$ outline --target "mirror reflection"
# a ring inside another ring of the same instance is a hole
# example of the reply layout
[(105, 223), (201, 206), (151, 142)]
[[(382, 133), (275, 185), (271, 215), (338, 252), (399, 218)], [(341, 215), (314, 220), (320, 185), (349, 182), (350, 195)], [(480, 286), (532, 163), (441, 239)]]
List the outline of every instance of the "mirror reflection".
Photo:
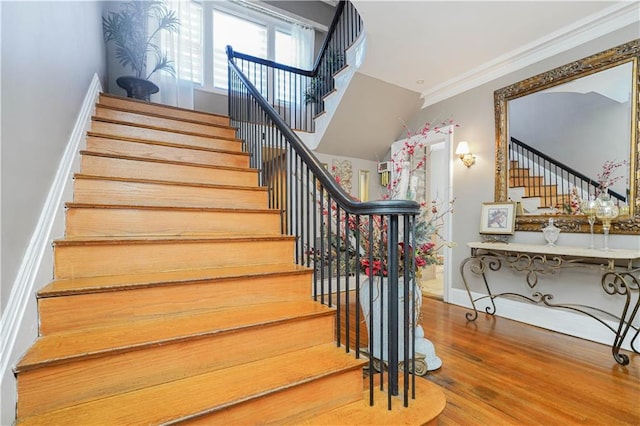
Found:
[[(564, 232), (590, 232), (589, 220), (580, 207), (597, 195), (599, 201), (613, 202), (620, 214), (611, 222), (611, 233), (640, 234), (640, 101), (639, 78), (640, 38), (553, 69), (494, 91), (496, 129), (495, 202), (502, 202), (510, 200), (519, 202), (516, 231), (539, 231), (554, 217), (554, 224)], [(602, 227), (602, 221), (596, 221), (596, 232)]]
[[(570, 198), (587, 199), (600, 193), (604, 184), (612, 199), (620, 206), (628, 205), (629, 191), (629, 161), (631, 150), (632, 78), (633, 64), (629, 62), (553, 87), (508, 101), (509, 165), (509, 198), (522, 204), (524, 214), (576, 214), (580, 211)], [(610, 164), (615, 167), (609, 182), (603, 182), (603, 168)]]

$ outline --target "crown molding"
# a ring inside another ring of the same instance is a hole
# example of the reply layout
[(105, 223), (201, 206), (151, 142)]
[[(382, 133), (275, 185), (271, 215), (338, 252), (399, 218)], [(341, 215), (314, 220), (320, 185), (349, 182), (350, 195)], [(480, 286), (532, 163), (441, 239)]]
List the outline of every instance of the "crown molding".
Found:
[(599, 14), (593, 14), (559, 30), (494, 59), (422, 93), (421, 97), (424, 101), (422, 108), (429, 106), (476, 87), (573, 48), (636, 22), (640, 22), (640, 3), (634, 1), (623, 2), (602, 10)]

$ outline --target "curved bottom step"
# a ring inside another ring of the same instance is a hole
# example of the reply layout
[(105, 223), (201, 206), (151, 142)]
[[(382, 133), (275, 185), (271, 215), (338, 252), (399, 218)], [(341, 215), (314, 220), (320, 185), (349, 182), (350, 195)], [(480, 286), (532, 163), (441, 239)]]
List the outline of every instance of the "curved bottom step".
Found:
[[(369, 406), (369, 389), (364, 392), (362, 401), (355, 402), (313, 417), (309, 419), (299, 419), (287, 424), (306, 425), (411, 425), (438, 425), (438, 416), (444, 411), (446, 404), (445, 395), (441, 387), (423, 378), (416, 378), (416, 399), (409, 399), (409, 407), (403, 407), (402, 390), (401, 395), (392, 399), (392, 409), (388, 411), (388, 397), (385, 389), (381, 391), (378, 384), (374, 395), (375, 402), (374, 406)], [(365, 384), (368, 385), (368, 379), (365, 379)], [(400, 378), (400, 383), (404, 380)]]

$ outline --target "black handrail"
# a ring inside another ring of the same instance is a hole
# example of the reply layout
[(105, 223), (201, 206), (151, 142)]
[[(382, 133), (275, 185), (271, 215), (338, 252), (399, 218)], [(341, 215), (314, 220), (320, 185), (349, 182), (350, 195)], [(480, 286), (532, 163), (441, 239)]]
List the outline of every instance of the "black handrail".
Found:
[[(349, 311), (350, 283), (355, 281), (356, 306), (360, 306), (360, 269), (370, 277), (368, 302), (369, 314), (369, 370), (375, 372), (374, 358), (387, 361), (380, 374), (387, 372), (388, 405), (391, 409), (392, 396), (399, 394), (399, 369), (402, 364), (409, 371), (416, 371), (415, 332), (417, 317), (416, 301), (421, 297), (415, 287), (415, 260), (413, 250), (400, 251), (400, 247), (415, 247), (415, 223), (421, 209), (417, 202), (405, 200), (393, 200), (358, 202), (348, 195), (329, 172), (301, 140), (236, 62), (244, 58), (227, 46), (229, 70), (229, 114), (246, 151), (250, 153), (250, 165), (258, 169), (261, 184), (269, 190), (269, 207), (281, 210), (283, 232), (296, 236), (295, 263), (313, 268), (313, 297), (321, 303), (336, 307), (336, 346), (342, 347), (341, 332), (345, 333), (345, 348), (348, 353), (353, 347), (356, 357), (360, 357), (361, 339), (358, 327), (362, 320), (359, 309), (352, 315)], [(409, 389), (414, 389), (411, 398), (415, 398), (415, 375), (404, 374), (404, 405), (408, 407)], [(349, 329), (353, 315), (356, 323), (356, 343), (352, 345)], [(381, 313), (375, 324), (373, 287), (377, 285), (379, 289), (376, 293), (375, 302)], [(370, 374), (370, 403), (373, 404), (374, 387), (373, 374)], [(400, 294), (399, 278), (401, 273), (406, 281)], [(382, 335), (388, 338), (385, 349)], [(403, 301), (401, 305), (385, 301)], [(342, 302), (345, 306), (344, 319), (341, 307)], [(388, 307), (388, 314), (381, 315)]]
[(282, 119), (268, 101), (261, 96), (259, 91), (253, 84), (241, 71), (233, 60), (233, 51), (231, 46), (227, 46), (227, 52), (230, 67), (237, 73), (239, 79), (246, 85), (258, 104), (262, 107), (277, 128), (291, 144), (293, 148), (302, 158), (322, 185), (329, 190), (331, 196), (336, 198), (336, 200), (348, 213), (361, 215), (378, 214), (387, 215), (420, 214), (420, 207), (417, 202), (409, 200), (384, 200), (364, 202), (355, 201), (351, 196), (347, 194), (307, 146), (302, 141), (299, 137)]
[[(570, 181), (579, 181), (596, 190), (601, 189), (601, 184), (596, 180), (587, 176), (567, 165), (559, 161), (521, 141), (514, 137), (511, 137), (510, 140), (514, 145), (522, 148), (527, 152), (533, 154), (532, 156), (528, 156), (528, 158), (537, 157), (548, 163), (554, 167), (554, 169), (559, 170), (560, 174), (568, 176)], [(610, 196), (623, 202), (626, 202), (626, 197), (610, 189), (606, 190)], [(512, 150), (510, 146), (510, 151)]]
[(311, 77), (313, 76), (313, 71), (306, 70), (281, 64), (271, 60), (257, 57), (239, 52), (234, 51), (231, 46), (227, 46), (227, 56), (231, 55), (231, 57), (238, 59), (246, 60), (252, 62), (281, 70), (290, 72)]

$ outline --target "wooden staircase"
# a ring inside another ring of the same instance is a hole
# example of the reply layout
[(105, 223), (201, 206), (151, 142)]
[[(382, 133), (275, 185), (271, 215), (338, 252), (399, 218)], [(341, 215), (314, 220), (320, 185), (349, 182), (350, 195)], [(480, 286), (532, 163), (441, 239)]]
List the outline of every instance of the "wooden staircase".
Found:
[(416, 401), (406, 410), (398, 399), (392, 412), (379, 408), (387, 404), (386, 395), (377, 395), (377, 407), (369, 407), (363, 383), (363, 361), (335, 345), (335, 311), (310, 299), (312, 270), (293, 264), (294, 238), (280, 233), (280, 212), (267, 209), (267, 190), (258, 186), (258, 171), (247, 168), (250, 161), (227, 118), (101, 94), (81, 159), (81, 172), (75, 176), (73, 201), (67, 204), (65, 238), (54, 242), (54, 280), (38, 292), (39, 337), (15, 368), (17, 383), (17, 424), (57, 424), (102, 425), (186, 423), (197, 424), (328, 424), (338, 420), (344, 424), (425, 424), (435, 420), (445, 406), (443, 391), (426, 380), (419, 380)]
[(557, 185), (552, 185), (544, 184), (544, 177), (532, 175), (530, 169), (520, 167), (518, 160), (511, 160), (509, 170), (509, 188), (523, 188), (523, 198), (535, 198), (538, 202), (536, 203), (539, 209), (559, 209), (562, 211), (565, 203), (569, 202), (570, 198), (570, 194), (559, 194)]

